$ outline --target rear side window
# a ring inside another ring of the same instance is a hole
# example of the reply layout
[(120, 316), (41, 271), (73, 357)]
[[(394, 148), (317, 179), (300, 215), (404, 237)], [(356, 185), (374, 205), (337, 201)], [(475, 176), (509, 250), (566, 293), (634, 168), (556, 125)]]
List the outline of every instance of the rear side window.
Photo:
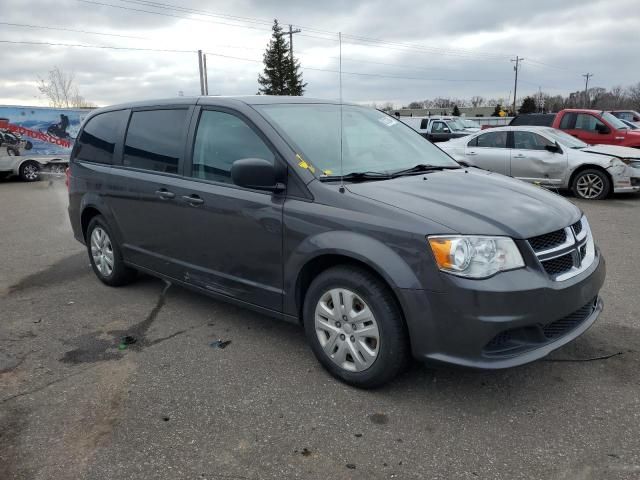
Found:
[(80, 136), (77, 141), (76, 159), (81, 160), (105, 164), (112, 164), (116, 144), (119, 140), (119, 136), (128, 117), (128, 110), (120, 110), (118, 111), (106, 112), (90, 118), (84, 127)]
[(507, 148), (507, 131), (501, 131), (499, 132), (491, 132), (480, 135), (476, 138), (478, 147), (493, 148)]
[(573, 129), (576, 123), (576, 114), (574, 113), (568, 113), (563, 116), (563, 117), (560, 124), (560, 129)]
[(420, 129), (422, 130), (426, 130), (428, 127), (428, 119), (422, 119), (420, 123)]
[(137, 111), (132, 113), (126, 137), (124, 149), (123, 165), (152, 171), (176, 174), (184, 149), (184, 133), (188, 109), (161, 109), (159, 110)]
[(193, 154), (192, 169), (192, 177), (227, 183), (232, 183), (230, 171), (234, 161), (246, 158), (260, 158), (271, 162), (275, 161), (274, 154), (254, 131), (240, 118), (232, 114), (216, 111), (204, 110), (201, 115), (197, 130)]

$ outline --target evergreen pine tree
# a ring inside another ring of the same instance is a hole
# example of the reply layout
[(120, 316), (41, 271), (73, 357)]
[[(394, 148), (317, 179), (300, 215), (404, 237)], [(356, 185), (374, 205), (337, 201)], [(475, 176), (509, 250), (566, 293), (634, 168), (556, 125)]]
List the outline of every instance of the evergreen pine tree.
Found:
[(526, 97), (525, 97), (518, 111), (521, 114), (535, 113), (537, 110), (537, 106), (534, 98), (529, 96), (528, 96)]
[(290, 66), (290, 73), (288, 83), (289, 95), (296, 96), (302, 96), (307, 85), (307, 83), (303, 83), (302, 74), (299, 70), (300, 66), (299, 62), (294, 55), (293, 62)]
[(259, 94), (272, 95), (301, 95), (303, 94), (306, 83), (302, 83), (302, 75), (299, 71), (299, 63), (295, 58), (292, 63), (289, 53), (289, 47), (284, 38), (284, 33), (276, 18), (272, 28), (272, 37), (263, 56), (264, 68), (263, 74), (258, 75), (259, 90)]
[(460, 111), (457, 105), (454, 105), (454, 106), (453, 110), (452, 115), (458, 117), (461, 115)]

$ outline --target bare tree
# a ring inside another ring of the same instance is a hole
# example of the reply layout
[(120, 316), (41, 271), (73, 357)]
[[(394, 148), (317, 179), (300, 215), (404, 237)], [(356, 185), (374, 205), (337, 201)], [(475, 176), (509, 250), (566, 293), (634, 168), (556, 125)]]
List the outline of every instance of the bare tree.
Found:
[(472, 96), (470, 100), (471, 105), (475, 108), (480, 107), (484, 105), (485, 101), (484, 97), (480, 96)]
[(629, 87), (628, 87), (627, 91), (628, 105), (632, 108), (636, 110), (640, 110), (640, 81), (634, 85)]
[(394, 109), (394, 107), (393, 103), (389, 102), (386, 102), (386, 103), (382, 105), (380, 109), (383, 111), (388, 112), (393, 111)]
[(46, 79), (38, 78), (38, 91), (47, 98), (51, 106), (58, 108), (72, 108), (95, 107), (96, 105), (88, 101), (81, 95), (75, 82), (75, 73), (66, 73), (57, 66), (49, 71)]

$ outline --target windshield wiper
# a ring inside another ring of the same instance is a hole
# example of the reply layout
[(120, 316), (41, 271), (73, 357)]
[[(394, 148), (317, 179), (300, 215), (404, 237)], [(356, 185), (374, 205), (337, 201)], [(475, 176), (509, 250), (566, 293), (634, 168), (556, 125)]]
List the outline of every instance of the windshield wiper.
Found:
[(392, 173), (391, 176), (393, 178), (405, 175), (408, 175), (416, 173), (438, 170), (453, 169), (457, 169), (461, 167), (457, 166), (440, 166), (425, 164), (418, 164), (410, 168), (397, 171)]
[(342, 179), (346, 181), (355, 181), (378, 180), (383, 180), (392, 178), (392, 176), (383, 172), (367, 171), (361, 172), (352, 172), (343, 176), (335, 175), (323, 176), (318, 179), (321, 181), (334, 181)]

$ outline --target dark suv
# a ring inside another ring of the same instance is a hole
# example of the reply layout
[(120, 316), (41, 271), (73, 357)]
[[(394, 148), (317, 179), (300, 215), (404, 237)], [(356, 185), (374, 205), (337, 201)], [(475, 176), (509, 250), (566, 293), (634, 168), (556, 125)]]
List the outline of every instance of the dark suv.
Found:
[(523, 182), (474, 168), (465, 169), (409, 127), (377, 110), (303, 98), (258, 96), (234, 98), (213, 97), (176, 99), (123, 105), (96, 110), (87, 117), (73, 149), (68, 181), (70, 219), (76, 238), (87, 245), (92, 268), (103, 283), (115, 286), (130, 282), (138, 271), (304, 326), (309, 343), (318, 359), (332, 374), (353, 385), (372, 388), (398, 375), (410, 357), (480, 368), (506, 368), (536, 360), (579, 336), (593, 324), (604, 305), (598, 294), (605, 276), (605, 262), (594, 243), (589, 224), (578, 208), (557, 195)]

